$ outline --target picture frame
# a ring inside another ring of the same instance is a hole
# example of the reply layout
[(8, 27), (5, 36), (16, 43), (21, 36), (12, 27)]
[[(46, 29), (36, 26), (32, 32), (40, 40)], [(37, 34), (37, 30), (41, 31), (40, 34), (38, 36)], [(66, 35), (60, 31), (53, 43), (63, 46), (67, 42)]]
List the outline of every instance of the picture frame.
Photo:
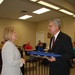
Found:
[(51, 35), (48, 31), (47, 36), (47, 38), (51, 38)]

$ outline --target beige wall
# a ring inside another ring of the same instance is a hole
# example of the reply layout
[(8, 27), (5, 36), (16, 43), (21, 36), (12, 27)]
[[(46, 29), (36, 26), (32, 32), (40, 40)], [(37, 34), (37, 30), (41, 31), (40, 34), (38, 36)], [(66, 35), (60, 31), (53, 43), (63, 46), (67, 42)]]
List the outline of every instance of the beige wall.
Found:
[(46, 44), (49, 45), (50, 40), (49, 42), (50, 39), (47, 38), (48, 28), (48, 26), (49, 20), (47, 21), (40, 22), (36, 24), (36, 32), (43, 31), (44, 31), (44, 42), (48, 43)]
[[(50, 40), (51, 39), (47, 38), (48, 28), (49, 20), (37, 23), (28, 22), (24, 21), (16, 20), (2, 19), (0, 19), (0, 42), (3, 40), (2, 35), (3, 31), (5, 27), (10, 26), (14, 27), (18, 35), (17, 39), (15, 43), (16, 44), (21, 46), (22, 45), (28, 41), (30, 41), (32, 46), (33, 46), (34, 49), (36, 42), (36, 32), (41, 31), (45, 32), (44, 33), (44, 42), (48, 43), (46, 44), (49, 45)], [(60, 18), (62, 23), (61, 30), (62, 31), (67, 34), (72, 38), (72, 41), (75, 41), (75, 18), (69, 17), (71, 16), (68, 16)]]
[(62, 30), (63, 32), (68, 34), (72, 39), (72, 41), (75, 41), (75, 18), (69, 16), (61, 18), (62, 24)]
[[(75, 41), (75, 32), (74, 34), (75, 30), (75, 18), (69, 17), (71, 16), (68, 16), (60, 18), (62, 23), (61, 27), (61, 31), (62, 31), (67, 34), (72, 38), (72, 41)], [(48, 28), (48, 26), (49, 20), (41, 22), (40, 22), (36, 24), (36, 29), (37, 33), (39, 31), (44, 31), (44, 35), (45, 33), (44, 37), (45, 41), (47, 44), (48, 46), (49, 44), (49, 40), (51, 40), (47, 38)]]
[(17, 33), (17, 41), (16, 39), (15, 44), (20, 45), (20, 46), (27, 42), (28, 41), (30, 41), (32, 46), (33, 46), (34, 49), (35, 43), (35, 38), (36, 40), (35, 35), (36, 31), (35, 28), (35, 24), (30, 22), (28, 22), (17, 20), (1, 19), (0, 20), (0, 42), (3, 40), (2, 35), (4, 28), (9, 26), (10, 28), (10, 26), (15, 28), (15, 29)]

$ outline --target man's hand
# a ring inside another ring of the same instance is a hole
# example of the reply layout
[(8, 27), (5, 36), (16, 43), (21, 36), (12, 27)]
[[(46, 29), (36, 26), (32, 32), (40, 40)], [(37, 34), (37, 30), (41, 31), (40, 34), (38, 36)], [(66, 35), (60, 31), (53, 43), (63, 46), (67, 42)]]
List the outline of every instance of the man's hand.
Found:
[(55, 57), (51, 57), (46, 59), (49, 60), (51, 62), (57, 61), (56, 60), (56, 58)]

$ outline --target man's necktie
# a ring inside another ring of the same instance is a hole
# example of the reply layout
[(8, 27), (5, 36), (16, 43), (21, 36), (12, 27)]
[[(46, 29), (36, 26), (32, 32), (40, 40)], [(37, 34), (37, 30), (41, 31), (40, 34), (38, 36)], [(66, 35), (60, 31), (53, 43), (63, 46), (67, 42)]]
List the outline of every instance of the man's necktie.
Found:
[(52, 48), (55, 42), (55, 37), (53, 35), (52, 42)]

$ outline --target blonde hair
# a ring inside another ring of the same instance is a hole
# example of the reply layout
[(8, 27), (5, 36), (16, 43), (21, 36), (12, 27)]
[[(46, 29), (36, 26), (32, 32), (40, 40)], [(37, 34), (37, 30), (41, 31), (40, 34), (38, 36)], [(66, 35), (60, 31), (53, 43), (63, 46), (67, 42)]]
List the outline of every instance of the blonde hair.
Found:
[(14, 31), (14, 27), (7, 27), (4, 29), (3, 36), (4, 40), (11, 40), (12, 35)]

